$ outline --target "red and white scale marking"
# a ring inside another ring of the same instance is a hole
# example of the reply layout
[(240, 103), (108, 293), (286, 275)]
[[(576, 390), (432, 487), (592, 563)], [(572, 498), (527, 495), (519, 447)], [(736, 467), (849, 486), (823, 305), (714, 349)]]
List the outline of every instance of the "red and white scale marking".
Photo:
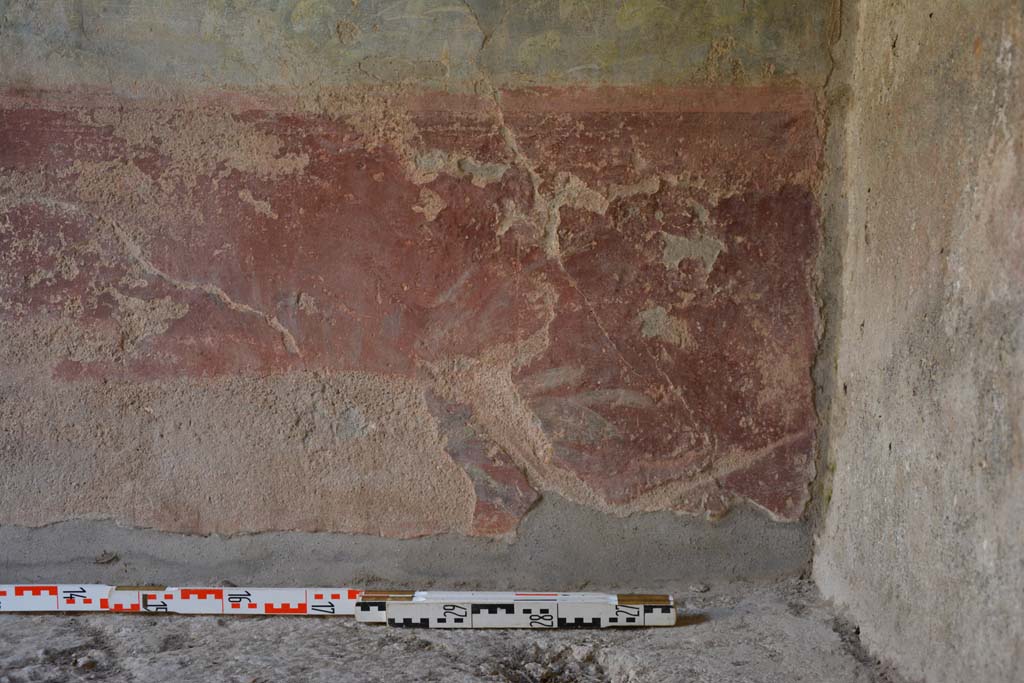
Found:
[(303, 588), (175, 587), (115, 587), (97, 584), (0, 585), (0, 612), (87, 612), (96, 611), (191, 614), (278, 614), (327, 616), (334, 615), (353, 615), (355, 603), (361, 594), (360, 590), (339, 587)]
[(340, 587), (291, 588), (110, 586), (97, 584), (0, 585), (0, 612), (105, 612), (246, 615), (355, 616), (357, 621), (404, 627), (449, 628), (588, 628), (670, 626), (676, 623), (675, 603), (670, 595), (616, 595), (600, 593), (575, 593), (374, 591)]

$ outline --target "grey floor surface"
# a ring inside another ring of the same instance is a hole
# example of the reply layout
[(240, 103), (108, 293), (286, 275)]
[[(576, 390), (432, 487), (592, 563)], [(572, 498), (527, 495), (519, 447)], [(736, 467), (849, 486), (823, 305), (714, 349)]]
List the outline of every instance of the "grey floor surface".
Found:
[(682, 681), (723, 683), (742, 682), (888, 683), (898, 680), (861, 650), (855, 629), (833, 613), (809, 583), (793, 580), (770, 584), (731, 584), (676, 596), (681, 606), (679, 624), (673, 628), (628, 630), (490, 631), (447, 631), (364, 625), (347, 618), (264, 617), (235, 618), (98, 614), (86, 616), (54, 615), (0, 615), (0, 683), (31, 681), (221, 681), (256, 683), (286, 681), (488, 681), (522, 683)]

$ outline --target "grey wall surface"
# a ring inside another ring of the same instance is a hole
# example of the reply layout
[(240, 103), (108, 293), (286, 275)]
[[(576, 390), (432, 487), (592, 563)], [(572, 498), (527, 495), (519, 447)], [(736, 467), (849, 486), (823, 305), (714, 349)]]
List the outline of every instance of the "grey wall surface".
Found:
[(820, 377), (827, 379), (823, 438), (826, 479), (820, 488), (825, 514), (817, 542), (814, 575), (825, 593), (850, 610), (867, 647), (914, 678), (929, 681), (1024, 681), (1024, 278), (1024, 125), (1024, 4), (1017, 0), (847, 3), (831, 95), (846, 111), (835, 110), (831, 164), (837, 171), (829, 198), (835, 286), (827, 298), (835, 358), (821, 358)]
[(522, 524), (514, 542), (451, 535), (399, 540), (363, 535), (287, 532), (199, 536), (120, 527), (107, 521), (71, 521), (38, 528), (0, 526), (0, 575), (5, 581), (26, 582), (80, 581), (119, 584), (216, 585), (226, 580), (238, 585), (351, 585), (373, 587), (411, 586), (456, 588), (590, 590), (685, 590), (692, 582), (718, 583), (743, 579), (774, 579), (804, 572), (811, 547), (805, 524), (776, 525), (753, 510), (737, 510), (715, 525), (667, 512), (617, 518), (578, 506), (552, 495), (544, 498)]

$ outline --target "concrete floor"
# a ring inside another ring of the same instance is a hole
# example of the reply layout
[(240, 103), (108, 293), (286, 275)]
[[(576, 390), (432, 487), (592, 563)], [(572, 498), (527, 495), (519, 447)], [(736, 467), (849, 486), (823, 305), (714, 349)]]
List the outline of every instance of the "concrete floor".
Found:
[(898, 679), (864, 654), (855, 631), (838, 618), (809, 583), (794, 580), (771, 584), (733, 584), (683, 596), (680, 623), (676, 628), (603, 631), (456, 631), (409, 630), (357, 624), (349, 619), (277, 618), (156, 617), (104, 614), (84, 617), (9, 615), (0, 616), (0, 683), (31, 681), (225, 681), (251, 683), (277, 681), (500, 681), (515, 683), (681, 681), (725, 683), (756, 682), (895, 683)]

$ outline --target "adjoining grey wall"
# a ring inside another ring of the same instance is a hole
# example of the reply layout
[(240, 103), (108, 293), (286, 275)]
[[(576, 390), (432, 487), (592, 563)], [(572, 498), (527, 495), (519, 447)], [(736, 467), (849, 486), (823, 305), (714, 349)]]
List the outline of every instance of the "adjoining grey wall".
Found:
[(835, 374), (835, 394), (825, 417), (824, 461), (832, 476), (821, 487), (825, 515), (818, 533), (814, 574), (823, 591), (850, 611), (868, 648), (915, 678), (931, 681), (1024, 681), (1024, 174), (1024, 4), (1018, 0), (847, 2), (842, 41), (854, 59), (849, 86), (831, 85), (838, 102), (850, 92), (845, 131), (832, 151), (832, 163), (844, 166), (845, 194), (829, 197), (843, 261), (836, 288), (829, 299), (837, 364), (820, 375)]

